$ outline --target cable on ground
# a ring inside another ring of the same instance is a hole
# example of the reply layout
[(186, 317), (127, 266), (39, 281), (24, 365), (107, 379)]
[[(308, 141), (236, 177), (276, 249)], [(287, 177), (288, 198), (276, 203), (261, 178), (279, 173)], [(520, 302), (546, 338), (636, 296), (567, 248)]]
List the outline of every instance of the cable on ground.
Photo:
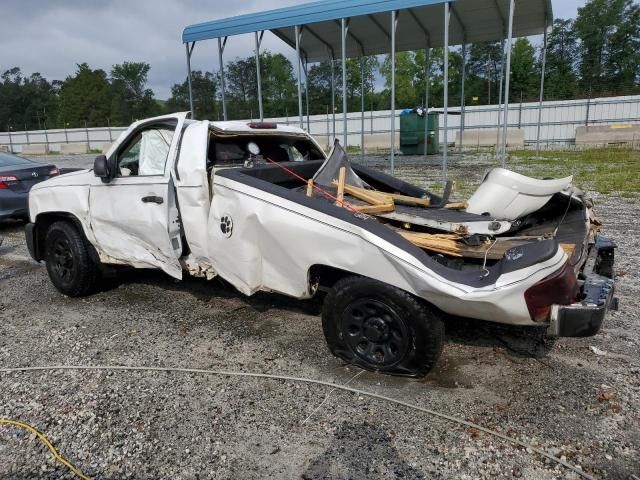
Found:
[(399, 405), (418, 411), (461, 425), (473, 428), (536, 453), (549, 459), (576, 473), (586, 480), (595, 480), (595, 478), (573, 465), (543, 450), (518, 439), (465, 420), (393, 398), (347, 386), (326, 381), (285, 375), (247, 372), (170, 367), (130, 366), (72, 366), (62, 365), (59, 366), (19, 367), (11, 368), (0, 368), (0, 373), (8, 373), (61, 370), (66, 371), (134, 371), (157, 372), (170, 372), (252, 378), (271, 379), (320, 385), (341, 390)]
[(76, 467), (69, 461), (62, 457), (53, 445), (47, 438), (46, 436), (30, 425), (19, 421), (7, 419), (0, 419), (0, 425), (10, 425), (22, 428), (36, 435), (37, 438), (44, 443), (46, 447), (50, 450), (56, 461), (63, 465), (79, 478), (82, 480), (91, 480), (90, 477), (86, 476), (81, 470)]

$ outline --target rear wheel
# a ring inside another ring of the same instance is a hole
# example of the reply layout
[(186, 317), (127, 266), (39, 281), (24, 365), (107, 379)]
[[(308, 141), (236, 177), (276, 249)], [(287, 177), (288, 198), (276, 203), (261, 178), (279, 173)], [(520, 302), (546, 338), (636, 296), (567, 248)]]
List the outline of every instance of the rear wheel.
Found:
[(441, 352), (444, 339), (444, 325), (438, 313), (427, 304), (406, 292), (378, 281), (360, 277), (347, 277), (337, 282), (325, 300), (322, 316), (324, 334), (331, 352), (339, 358), (368, 370), (394, 375), (417, 376), (424, 376), (433, 368)]
[(84, 296), (94, 292), (98, 287), (101, 275), (98, 267), (90, 257), (87, 242), (75, 226), (66, 221), (57, 221), (48, 228), (46, 235), (46, 253), (45, 258), (47, 270), (52, 283), (61, 293), (73, 297)]

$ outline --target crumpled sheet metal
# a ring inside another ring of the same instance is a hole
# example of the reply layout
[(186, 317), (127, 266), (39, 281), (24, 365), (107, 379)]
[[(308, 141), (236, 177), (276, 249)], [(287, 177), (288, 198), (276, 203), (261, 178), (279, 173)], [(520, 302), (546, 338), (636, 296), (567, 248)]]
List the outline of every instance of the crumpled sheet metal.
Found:
[(354, 186), (362, 188), (368, 186), (355, 172), (352, 168), (347, 154), (342, 147), (337, 138), (329, 155), (325, 161), (318, 170), (313, 177), (314, 183), (326, 186), (332, 186), (332, 182), (338, 179), (340, 167), (346, 167), (345, 183)]
[[(496, 321), (509, 318), (509, 323), (533, 324), (522, 298), (522, 282), (533, 284), (546, 276), (567, 257), (560, 251), (554, 258), (513, 275), (500, 277), (500, 283), (479, 289), (453, 282), (435, 273), (405, 251), (356, 226), (327, 215), (226, 178), (216, 177), (214, 185), (214, 200), (210, 213), (208, 235), (209, 257), (216, 271), (243, 293), (250, 295), (260, 290), (275, 291), (299, 298), (311, 296), (308, 272), (312, 265), (327, 265), (385, 282), (424, 298), (449, 313)], [(223, 217), (231, 217), (234, 223), (231, 235), (223, 233), (218, 227)]]

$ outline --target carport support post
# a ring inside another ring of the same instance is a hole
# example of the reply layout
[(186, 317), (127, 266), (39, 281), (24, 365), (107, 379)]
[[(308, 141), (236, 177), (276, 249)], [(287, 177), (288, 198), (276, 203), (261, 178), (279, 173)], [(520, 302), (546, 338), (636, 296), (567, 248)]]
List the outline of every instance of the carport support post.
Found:
[(225, 78), (224, 73), (223, 52), (226, 45), (227, 37), (225, 37), (224, 46), (221, 38), (217, 38), (218, 44), (218, 55), (220, 72), (221, 92), (221, 96), (223, 112), (223, 118), (226, 122), (228, 118), (227, 115), (226, 101), (225, 90)]
[(443, 86), (444, 90), (443, 95), (443, 116), (444, 138), (443, 163), (443, 183), (446, 183), (448, 175), (447, 173), (448, 147), (448, 80), (449, 82), (448, 67), (449, 27), (450, 13), (450, 3), (447, 1), (444, 5), (444, 43), (443, 48), (444, 52), (443, 71)]
[(304, 64), (305, 82), (305, 92), (306, 112), (307, 132), (310, 133), (310, 123), (309, 100), (309, 95), (308, 86), (309, 82), (308, 77), (308, 60), (307, 58)]
[(259, 108), (260, 120), (262, 123), (264, 120), (264, 115), (262, 97), (261, 79), (260, 64), (260, 53), (261, 33), (259, 36), (258, 31), (254, 32), (255, 38), (255, 50), (256, 66), (257, 82), (258, 104)]
[(296, 47), (297, 71), (297, 79), (298, 101), (299, 126), (302, 130), (303, 127), (303, 114), (302, 99), (301, 76), (302, 75), (301, 68), (300, 43), (300, 28), (297, 24), (295, 27)]
[(195, 113), (194, 108), (192, 88), (191, 67), (191, 61), (190, 63), (191, 55), (196, 42), (193, 42), (191, 48), (189, 43), (185, 44), (186, 49), (187, 71), (188, 88), (190, 108), (191, 113), (193, 118), (195, 118)]
[(465, 112), (466, 107), (465, 98), (465, 90), (466, 56), (466, 43), (463, 43), (461, 53), (462, 57), (461, 80), (461, 105), (460, 128), (460, 135), (459, 152), (462, 152), (463, 139), (465, 124)]
[(391, 176), (394, 174), (395, 150), (395, 123), (396, 119), (395, 108), (395, 71), (396, 59), (395, 55), (396, 45), (396, 17), (397, 13), (394, 9), (391, 13), (391, 144), (390, 167)]
[(346, 45), (347, 23), (347, 18), (341, 18), (341, 44), (342, 66), (342, 81), (343, 87), (342, 91), (343, 109), (343, 147), (346, 152), (347, 149), (348, 134), (347, 115), (347, 94), (346, 96), (347, 89), (346, 66)]
[(365, 112), (364, 114), (365, 106), (365, 90), (364, 71), (365, 73), (364, 65), (365, 57), (363, 56), (360, 60), (361, 87), (361, 157), (364, 157), (365, 141)]
[(505, 56), (504, 43), (504, 38), (501, 41), (501, 49), (500, 72), (498, 103), (497, 128), (496, 149), (496, 154), (497, 156), (500, 148), (500, 137), (502, 110), (502, 98), (504, 71)]
[(502, 144), (502, 167), (504, 167), (506, 162), (506, 152), (508, 120), (509, 98), (510, 76), (511, 50), (512, 46), (512, 34), (515, 0), (510, 0), (509, 18), (509, 22), (507, 43), (506, 66), (504, 97), (504, 119), (502, 127), (503, 131)]
[(336, 116), (335, 109), (336, 111), (335, 102), (335, 61), (332, 55), (331, 60), (331, 99), (332, 121), (332, 136), (333, 138), (331, 144), (335, 141), (336, 135)]
[(538, 111), (537, 127), (536, 142), (536, 157), (539, 157), (540, 151), (540, 146), (541, 124), (543, 103), (544, 91), (545, 76), (546, 64), (547, 42), (547, 32), (548, 28), (545, 27), (543, 38), (543, 48), (542, 57), (541, 76), (540, 91)]
[(424, 144), (424, 152), (425, 160), (428, 152), (428, 132), (429, 110), (429, 104), (430, 70), (430, 59), (431, 49), (428, 45), (425, 49), (425, 115)]

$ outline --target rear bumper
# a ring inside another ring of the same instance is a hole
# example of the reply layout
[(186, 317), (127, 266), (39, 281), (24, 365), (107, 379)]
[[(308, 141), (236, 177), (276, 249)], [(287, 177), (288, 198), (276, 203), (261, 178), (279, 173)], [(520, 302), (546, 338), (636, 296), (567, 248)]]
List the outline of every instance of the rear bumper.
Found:
[(599, 235), (592, 247), (582, 272), (583, 280), (581, 301), (570, 305), (556, 305), (552, 306), (550, 325), (547, 331), (550, 336), (567, 337), (586, 337), (595, 335), (601, 329), (607, 310), (611, 309), (617, 310), (617, 299), (614, 295), (615, 290), (614, 279), (614, 250), (616, 246), (613, 242)]
[(19, 217), (28, 217), (28, 192), (14, 192), (8, 189), (0, 190), (0, 219)]

